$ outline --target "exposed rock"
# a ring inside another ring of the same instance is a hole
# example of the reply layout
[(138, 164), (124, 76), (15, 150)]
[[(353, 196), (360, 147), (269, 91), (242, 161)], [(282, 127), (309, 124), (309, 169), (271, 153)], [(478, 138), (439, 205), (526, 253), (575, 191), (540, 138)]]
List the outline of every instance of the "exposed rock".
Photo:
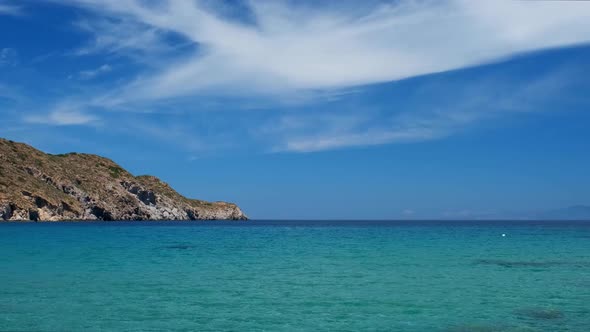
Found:
[(27, 145), (6, 140), (0, 138), (0, 220), (18, 221), (23, 220), (48, 221), (89, 220), (247, 220), (246, 216), (235, 204), (223, 202), (209, 202), (185, 198), (159, 179), (152, 176), (134, 176), (110, 160), (94, 155), (73, 153), (62, 155), (54, 155), (46, 154)]

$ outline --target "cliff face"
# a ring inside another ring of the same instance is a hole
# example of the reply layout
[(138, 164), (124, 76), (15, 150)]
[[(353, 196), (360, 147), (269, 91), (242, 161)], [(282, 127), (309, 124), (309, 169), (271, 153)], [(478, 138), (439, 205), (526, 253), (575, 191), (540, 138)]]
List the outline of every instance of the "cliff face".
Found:
[(27, 220), (50, 221), (75, 220), (204, 220), (244, 220), (248, 219), (236, 204), (221, 202), (208, 202), (186, 198), (175, 191), (167, 184), (152, 176), (134, 176), (109, 159), (94, 155), (73, 153), (62, 155), (54, 155), (46, 154), (27, 145), (6, 140), (0, 138), (0, 220)]

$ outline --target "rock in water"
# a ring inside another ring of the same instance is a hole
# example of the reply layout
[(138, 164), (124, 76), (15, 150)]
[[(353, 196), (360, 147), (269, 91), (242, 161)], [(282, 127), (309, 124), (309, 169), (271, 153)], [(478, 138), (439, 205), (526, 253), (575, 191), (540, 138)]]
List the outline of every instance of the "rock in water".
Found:
[(0, 138), (0, 220), (18, 221), (23, 220), (48, 221), (83, 220), (247, 220), (246, 216), (236, 204), (222, 202), (209, 202), (185, 198), (167, 184), (152, 176), (134, 176), (109, 159), (94, 155), (74, 153), (59, 155), (46, 154), (25, 144), (17, 143)]

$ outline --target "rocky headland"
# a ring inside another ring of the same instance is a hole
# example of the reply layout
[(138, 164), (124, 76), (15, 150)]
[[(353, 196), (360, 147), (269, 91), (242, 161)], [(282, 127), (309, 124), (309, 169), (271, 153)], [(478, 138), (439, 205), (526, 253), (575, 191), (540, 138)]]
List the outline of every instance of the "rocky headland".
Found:
[(71, 153), (59, 155), (46, 154), (28, 145), (7, 140), (0, 138), (0, 221), (81, 221), (100, 220), (104, 221), (129, 220), (247, 220), (246, 216), (236, 204), (222, 202), (209, 202), (187, 198), (181, 195), (164, 182), (153, 176), (134, 176), (111, 160), (91, 154)]

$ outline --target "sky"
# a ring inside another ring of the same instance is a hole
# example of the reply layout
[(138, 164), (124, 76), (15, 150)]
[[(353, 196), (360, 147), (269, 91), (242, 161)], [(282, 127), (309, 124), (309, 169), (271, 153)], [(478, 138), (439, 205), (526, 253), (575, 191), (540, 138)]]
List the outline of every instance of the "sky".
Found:
[(136, 175), (154, 174), (188, 197), (236, 202), (252, 219), (463, 219), (515, 217), (590, 202), (590, 1), (423, 0), (394, 1), (194, 0), (0, 0), (0, 137), (25, 142), (48, 153), (83, 152), (109, 157)]

